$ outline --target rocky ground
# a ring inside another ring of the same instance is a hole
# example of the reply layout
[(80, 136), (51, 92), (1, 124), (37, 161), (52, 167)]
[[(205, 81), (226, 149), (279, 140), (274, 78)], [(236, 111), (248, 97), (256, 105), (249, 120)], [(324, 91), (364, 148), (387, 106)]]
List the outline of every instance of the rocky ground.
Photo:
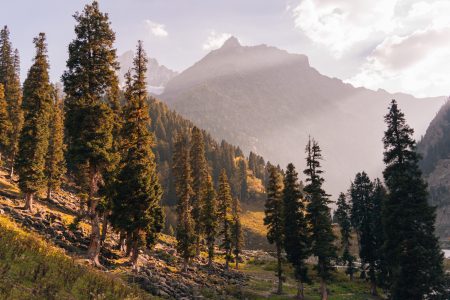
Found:
[[(104, 267), (104, 271), (119, 274), (132, 283), (136, 284), (149, 293), (163, 298), (178, 299), (233, 298), (232, 293), (238, 289), (237, 287), (245, 286), (248, 279), (243, 273), (231, 269), (226, 272), (219, 258), (210, 269), (206, 265), (207, 261), (206, 255), (202, 253), (201, 257), (195, 260), (186, 272), (181, 272), (181, 262), (176, 253), (174, 238), (163, 234), (154, 249), (142, 251), (139, 261), (140, 266), (139, 271), (132, 271), (127, 259), (117, 248), (117, 235), (110, 231), (101, 253), (101, 262)], [(89, 224), (84, 220), (74, 227), (77, 208), (79, 204), (77, 198), (71, 193), (66, 190), (54, 194), (51, 201), (43, 200), (37, 200), (33, 214), (22, 209), (23, 203), (20, 197), (15, 183), (5, 178), (4, 174), (0, 174), (0, 213), (9, 216), (17, 223), (30, 230), (38, 233), (48, 241), (63, 249), (72, 257), (81, 263), (89, 263), (83, 258), (89, 244)], [(243, 260), (253, 259), (253, 255), (260, 255), (259, 252), (250, 251)]]

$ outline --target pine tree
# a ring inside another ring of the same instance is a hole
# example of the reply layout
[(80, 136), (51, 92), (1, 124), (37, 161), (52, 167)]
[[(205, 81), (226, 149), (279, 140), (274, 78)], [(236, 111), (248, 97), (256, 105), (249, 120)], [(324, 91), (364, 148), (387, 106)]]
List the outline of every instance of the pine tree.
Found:
[(118, 66), (116, 59), (116, 51), (113, 46), (115, 35), (110, 26), (108, 15), (100, 12), (98, 2), (94, 1), (90, 4), (86, 5), (82, 13), (76, 13), (74, 17), (77, 23), (75, 27), (76, 38), (69, 44), (69, 57), (67, 61), (67, 68), (62, 77), (65, 92), (67, 96), (65, 103), (66, 116), (65, 123), (67, 145), (68, 169), (74, 175), (83, 195), (87, 198), (87, 210), (86, 215), (90, 218), (91, 228), (90, 243), (87, 254), (90, 260), (96, 265), (100, 264), (98, 259), (101, 245), (100, 236), (100, 215), (97, 207), (101, 199), (99, 192), (100, 185), (107, 170), (113, 160), (113, 141), (112, 132), (114, 128), (114, 114), (108, 102), (112, 100), (108, 98), (111, 91), (118, 88), (114, 86), (118, 83), (116, 72)]
[(0, 83), (0, 167), (3, 162), (3, 158), (6, 153), (10, 143), (10, 133), (12, 129), (12, 124), (11, 124), (7, 107), (7, 103), (5, 97), (3, 84)]
[(23, 124), (22, 95), (20, 84), (20, 65), (19, 54), (17, 49), (13, 51), (9, 35), (9, 29), (5, 26), (0, 32), (0, 84), (3, 84), (5, 97), (8, 109), (9, 122), (11, 123), (11, 127), (8, 132), (9, 138), (8, 148), (6, 150), (10, 163), (10, 177), (12, 178), (14, 174), (14, 163), (18, 150), (18, 146)]
[(47, 184), (47, 199), (51, 199), (52, 191), (59, 189), (64, 175), (66, 171), (65, 159), (64, 154), (65, 150), (64, 137), (64, 120), (62, 102), (58, 97), (58, 92), (56, 88), (53, 88), (53, 101), (50, 126), (50, 135), (49, 146), (46, 159), (46, 165), (45, 172)]
[(267, 199), (265, 205), (265, 214), (264, 223), (267, 227), (267, 238), (270, 244), (275, 244), (277, 255), (277, 270), (276, 270), (278, 281), (277, 293), (282, 294), (282, 284), (283, 278), (282, 271), (282, 253), (284, 238), (283, 200), (283, 178), (277, 168), (272, 166), (269, 171), (269, 181), (267, 187)]
[(356, 231), (358, 237), (359, 249), (359, 253), (362, 263), (362, 269), (365, 275), (367, 265), (367, 271), (371, 285), (371, 295), (377, 295), (376, 285), (377, 281), (376, 277), (378, 256), (379, 252), (376, 246), (375, 234), (376, 218), (380, 218), (380, 215), (376, 216), (374, 211), (373, 194), (374, 186), (370, 179), (365, 172), (357, 173), (354, 180), (351, 185), (350, 192), (352, 204), (351, 215), (352, 224)]
[(232, 246), (235, 262), (235, 270), (239, 269), (240, 255), (242, 253), (242, 249), (244, 244), (244, 240), (241, 221), (240, 218), (241, 210), (239, 198), (235, 197), (233, 200), (232, 211), (232, 226), (231, 230)]
[(200, 256), (200, 245), (201, 237), (204, 231), (204, 224), (202, 223), (201, 212), (203, 208), (206, 191), (205, 185), (208, 174), (208, 167), (205, 155), (205, 148), (203, 136), (201, 130), (195, 126), (192, 130), (191, 147), (190, 152), (193, 184), (192, 183), (193, 194), (191, 198), (192, 212), (192, 216), (195, 223), (194, 227), (196, 243), (195, 241), (196, 251), (196, 255)]
[(121, 169), (117, 176), (116, 189), (113, 199), (111, 219), (115, 221), (117, 229), (127, 232), (131, 245), (131, 264), (136, 267), (140, 248), (145, 245), (152, 246), (156, 241), (156, 237), (162, 229), (164, 222), (160, 205), (162, 190), (158, 180), (155, 159), (152, 149), (153, 138), (149, 130), (150, 119), (148, 113), (146, 84), (147, 58), (141, 41), (139, 41), (134, 62), (132, 82), (128, 80), (126, 90), (126, 104), (124, 110), (124, 121), (122, 132), (123, 155), (120, 163)]
[(399, 109), (396, 101), (392, 100), (388, 114), (384, 117), (387, 125), (383, 140), (384, 144), (384, 162), (386, 166), (383, 174), (389, 194), (385, 203), (383, 213), (383, 220), (386, 240), (384, 244), (384, 249), (391, 279), (391, 296), (392, 300), (403, 299), (420, 300), (428, 297), (443, 290), (443, 256), (439, 247), (438, 241), (434, 234), (435, 210), (427, 202), (427, 189), (418, 165), (420, 157), (416, 151), (416, 144), (412, 137), (414, 131), (406, 123), (405, 116)]
[(291, 162), (287, 167), (284, 181), (283, 198), (284, 224), (284, 248), (286, 252), (288, 261), (293, 265), (295, 278), (298, 282), (298, 299), (304, 299), (304, 283), (309, 283), (310, 281), (307, 271), (306, 259), (310, 256), (310, 244), (308, 224), (307, 225), (305, 214), (305, 207), (297, 171)]
[(220, 246), (225, 252), (225, 267), (228, 271), (230, 261), (232, 257), (232, 242), (231, 229), (233, 220), (232, 219), (232, 199), (231, 190), (225, 170), (222, 170), (219, 180), (218, 194), (217, 198), (219, 211), (219, 219), (221, 223), (221, 226), (219, 234), (222, 238)]
[(204, 226), (204, 232), (207, 246), (208, 250), (208, 266), (211, 267), (213, 262), (214, 254), (214, 248), (216, 237), (218, 232), (217, 228), (219, 224), (218, 219), (218, 210), (216, 196), (211, 176), (208, 174), (206, 182), (206, 192), (204, 200), (204, 204), (202, 214), (202, 222)]
[(190, 162), (190, 152), (187, 139), (183, 134), (178, 134), (174, 145), (173, 164), (173, 172), (176, 182), (175, 182), (177, 197), (178, 198), (177, 213), (178, 217), (177, 222), (176, 236), (177, 240), (177, 249), (184, 261), (184, 271), (187, 271), (187, 269), (190, 259), (195, 256), (195, 240), (194, 221), (192, 218), (192, 208), (190, 199), (193, 193), (192, 190), (192, 182)]
[(336, 218), (338, 223), (340, 227), (341, 239), (341, 244), (342, 254), (341, 258), (343, 262), (347, 267), (346, 270), (346, 274), (348, 274), (351, 280), (353, 280), (353, 276), (356, 270), (354, 262), (355, 262), (355, 258), (350, 252), (351, 241), (350, 243), (352, 229), (351, 224), (350, 218), (351, 214), (351, 208), (348, 202), (346, 201), (346, 197), (344, 193), (340, 193), (337, 203), (337, 209), (335, 213)]
[(22, 192), (25, 196), (25, 209), (33, 211), (33, 200), (37, 193), (41, 191), (45, 186), (45, 160), (48, 148), (49, 138), (50, 134), (49, 127), (51, 116), (53, 96), (53, 91), (49, 81), (46, 38), (44, 33), (40, 33), (34, 40), (36, 51), (34, 62), (29, 71), (26, 79), (24, 83), (24, 94), (23, 109), (25, 113), (25, 123), (20, 137), (19, 152), (16, 163), (19, 176), (19, 186)]
[(8, 27), (4, 26), (0, 31), (0, 82), (4, 87), (7, 85), (13, 64), (13, 55), (12, 46), (10, 40), (10, 33)]
[(306, 180), (307, 184), (304, 189), (306, 195), (306, 199), (309, 203), (307, 207), (307, 216), (311, 229), (312, 253), (318, 258), (318, 262), (315, 268), (320, 279), (322, 300), (328, 299), (328, 294), (326, 285), (326, 281), (330, 279), (333, 269), (332, 260), (336, 258), (336, 248), (333, 243), (335, 239), (332, 229), (332, 225), (330, 211), (328, 204), (331, 202), (322, 187), (323, 181), (320, 160), (322, 159), (321, 150), (318, 144), (314, 139), (310, 139), (306, 147), (307, 159), (306, 157), (307, 167), (303, 173), (308, 176)]
[(372, 221), (371, 221), (373, 228), (372, 232), (373, 236), (373, 246), (375, 250), (376, 262), (375, 260), (377, 282), (380, 287), (385, 288), (387, 287), (388, 277), (388, 270), (384, 253), (383, 247), (385, 240), (384, 230), (382, 220), (383, 210), (387, 197), (387, 191), (381, 182), (378, 178), (373, 181), (372, 206)]
[(247, 171), (247, 165), (245, 159), (242, 157), (243, 158), (238, 161), (240, 189), (240, 200), (244, 201), (248, 200), (248, 190)]

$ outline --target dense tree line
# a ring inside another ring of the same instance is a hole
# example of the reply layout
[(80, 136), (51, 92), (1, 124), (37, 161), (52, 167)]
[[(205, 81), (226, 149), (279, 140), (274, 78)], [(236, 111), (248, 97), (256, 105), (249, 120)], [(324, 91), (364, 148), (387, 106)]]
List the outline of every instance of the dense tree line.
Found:
[(264, 223), (268, 228), (267, 239), (276, 247), (278, 292), (282, 294), (284, 257), (292, 264), (298, 285), (298, 298), (303, 299), (304, 283), (310, 282), (306, 260), (311, 256), (316, 258), (314, 268), (320, 281), (321, 299), (328, 299), (327, 283), (332, 276), (337, 260), (343, 261), (351, 280), (356, 271), (355, 259), (350, 250), (352, 233), (357, 237), (361, 276), (369, 280), (371, 293), (376, 296), (378, 287), (385, 289), (391, 300), (444, 298), (445, 291), (442, 253), (434, 233), (435, 211), (428, 205), (426, 185), (422, 178), (413, 133), (394, 99), (385, 118), (387, 126), (384, 138), (384, 184), (377, 178), (373, 182), (365, 172), (357, 173), (347, 194), (340, 194), (335, 218), (340, 225), (342, 256), (338, 258), (329, 205), (331, 201), (323, 187), (322, 152), (315, 139), (309, 139), (306, 149), (305, 186), (300, 182), (293, 163), (284, 170), (271, 164), (252, 151), (247, 159), (240, 149), (225, 142), (217, 143), (207, 134), (148, 95), (146, 85), (147, 59), (142, 42), (138, 42), (132, 69), (125, 76), (125, 86), (122, 92), (118, 86), (115, 38), (108, 15), (100, 11), (98, 3), (94, 2), (75, 15), (75, 38), (70, 44), (66, 70), (62, 77), (66, 99), (60, 99), (57, 89), (49, 82), (46, 36), (42, 32), (33, 40), (36, 52), (22, 88), (19, 81), (19, 52), (12, 47), (7, 26), (0, 31), (0, 161), (8, 170), (12, 179), (17, 169), (19, 186), (24, 196), (26, 209), (32, 211), (34, 200), (44, 192), (49, 200), (65, 178), (76, 184), (80, 201), (79, 220), (87, 220), (91, 227), (90, 243), (87, 254), (93, 264), (100, 265), (99, 256), (109, 223), (120, 238), (120, 245), (136, 268), (140, 250), (154, 246), (164, 222), (163, 205), (176, 205), (178, 218), (176, 232), (177, 250), (183, 260), (185, 269), (199, 256), (202, 248), (208, 251), (208, 264), (212, 265), (217, 245), (224, 254), (227, 270), (233, 259), (238, 269), (243, 245), (240, 201), (247, 201), (255, 196), (249, 186), (249, 179), (258, 179), (265, 184), (267, 192)]
[(315, 271), (320, 279), (321, 286), (320, 290), (322, 299), (328, 299), (327, 281), (331, 278), (334, 267), (333, 262), (336, 258), (336, 249), (334, 245), (335, 237), (332, 230), (331, 212), (328, 205), (331, 201), (322, 187), (324, 181), (320, 161), (322, 159), (321, 150), (318, 144), (314, 139), (310, 139), (306, 147), (306, 167), (303, 173), (306, 175), (306, 184), (303, 188), (293, 164), (289, 164), (285, 173), (276, 166), (270, 167), (267, 189), (267, 197), (264, 223), (268, 226), (267, 240), (276, 246), (278, 287), (277, 292), (282, 294), (283, 270), (282, 264), (283, 258), (282, 251), (285, 251), (287, 260), (293, 265), (295, 278), (299, 281), (297, 299), (304, 299), (304, 283), (310, 283), (306, 259), (312, 255), (316, 257)]
[[(121, 90), (118, 85), (115, 37), (107, 14), (100, 11), (98, 3), (94, 1), (75, 14), (75, 38), (70, 44), (66, 70), (63, 75), (64, 99), (58, 89), (49, 82), (46, 36), (43, 32), (34, 39), (36, 54), (22, 89), (19, 80), (19, 53), (11, 47), (9, 30), (5, 25), (0, 34), (0, 161), (3, 167), (9, 168), (11, 179), (17, 169), (20, 188), (25, 198), (25, 209), (33, 211), (33, 200), (45, 194), (48, 200), (66, 178), (77, 184), (80, 210), (74, 226), (84, 218), (91, 226), (90, 244), (87, 255), (94, 264), (100, 265), (99, 255), (110, 224), (120, 235), (120, 246), (131, 258), (132, 265), (136, 266), (140, 248), (153, 246), (164, 223), (162, 204), (177, 205), (180, 217), (178, 226), (179, 248), (187, 264), (191, 258), (198, 256), (204, 241), (208, 249), (210, 265), (215, 254), (215, 248), (222, 239), (228, 263), (235, 255), (237, 268), (243, 242), (239, 199), (248, 200), (247, 176), (255, 176), (247, 171), (248, 161), (240, 149), (225, 142), (217, 143), (207, 134), (147, 94), (145, 79), (147, 60), (141, 41), (138, 45), (133, 67), (125, 76), (126, 86)], [(221, 229), (220, 209), (224, 205), (220, 200), (225, 198), (227, 227)]]
[[(203, 130), (198, 129), (201, 133), (203, 137), (205, 156), (206, 162), (215, 186), (219, 184), (219, 179), (222, 169), (226, 171), (233, 197), (239, 197), (240, 201), (247, 202), (250, 200), (261, 198), (261, 193), (252, 189), (248, 183), (248, 178), (251, 177), (261, 180), (263, 187), (267, 177), (267, 165), (263, 158), (251, 152), (247, 159), (240, 149), (224, 141), (220, 143), (216, 142), (208, 133)], [(150, 96), (149, 103), (149, 107), (150, 117), (152, 121), (150, 127), (156, 138), (154, 149), (160, 181), (163, 187), (164, 192), (162, 200), (164, 205), (176, 205), (177, 201), (173, 172), (173, 159), (172, 155), (175, 143), (176, 133), (183, 133), (188, 135), (195, 126), (193, 123), (183, 118), (175, 112), (170, 110), (165, 104)]]
[(409, 299), (445, 299), (449, 296), (445, 286), (446, 279), (443, 270), (443, 256), (434, 232), (435, 210), (427, 202), (427, 189), (418, 165), (420, 157), (417, 153), (415, 142), (412, 138), (413, 131), (406, 123), (404, 115), (398, 108), (394, 99), (385, 118), (387, 126), (383, 140), (385, 169), (383, 173), (385, 186), (379, 178), (372, 181), (365, 172), (357, 173), (347, 194), (341, 193), (338, 198), (335, 219), (339, 225), (341, 254), (338, 258), (329, 206), (329, 195), (322, 189), (323, 180), (320, 162), (322, 158), (320, 146), (311, 138), (306, 146), (306, 184), (302, 189), (293, 165), (289, 164), (285, 172), (271, 167), (267, 187), (266, 216), (264, 221), (268, 228), (267, 239), (276, 246), (278, 289), (278, 293), (282, 293), (283, 272), (282, 263), (283, 259), (282, 250), (293, 267), (299, 284), (298, 291), (298, 298), (303, 299), (303, 283), (310, 283), (305, 260), (310, 256), (314, 256), (317, 262), (315, 268), (321, 284), (320, 290), (322, 299), (328, 299), (327, 281), (332, 278), (336, 265), (340, 262), (346, 266), (345, 272), (352, 279), (358, 270), (355, 265), (356, 257), (351, 253), (352, 235), (356, 235), (360, 264), (360, 276), (370, 282), (370, 294), (378, 296), (377, 286), (383, 288), (385, 295), (394, 300)]
[(341, 229), (341, 244), (343, 248), (342, 261), (346, 262), (348, 275), (352, 276), (354, 272), (353, 258), (348, 252), (349, 238), (353, 229), (357, 238), (361, 263), (361, 277), (369, 279), (371, 295), (378, 295), (377, 286), (382, 287), (390, 299), (444, 299), (448, 296), (445, 285), (445, 277), (443, 271), (443, 257), (434, 230), (435, 215), (434, 210), (427, 202), (427, 189), (419, 167), (420, 156), (416, 150), (416, 144), (412, 137), (414, 131), (407, 125), (404, 114), (400, 110), (395, 100), (392, 100), (388, 113), (385, 117), (387, 128), (383, 140), (385, 169), (383, 173), (385, 185), (378, 179), (371, 181), (365, 172), (357, 173), (352, 183), (347, 196), (343, 194), (339, 197), (336, 217)]

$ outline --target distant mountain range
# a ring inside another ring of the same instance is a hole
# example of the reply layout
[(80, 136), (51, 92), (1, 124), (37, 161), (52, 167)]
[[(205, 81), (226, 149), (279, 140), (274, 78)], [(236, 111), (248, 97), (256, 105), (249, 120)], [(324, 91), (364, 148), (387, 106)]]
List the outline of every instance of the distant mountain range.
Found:
[[(160, 65), (156, 59), (152, 58), (148, 58), (147, 82), (148, 86), (150, 92), (157, 95), (161, 93), (168, 81), (169, 81), (179, 73), (169, 69), (163, 65)], [(120, 65), (119, 79), (121, 84), (123, 84), (124, 76), (128, 70), (132, 67), (134, 54), (131, 50), (124, 53), (118, 57), (118, 61)]]
[(304, 166), (304, 149), (309, 135), (313, 136), (321, 145), (324, 157), (323, 164), (328, 191), (336, 198), (339, 192), (346, 191), (356, 172), (364, 170), (373, 177), (380, 176), (383, 167), (382, 158), (383, 145), (381, 140), (385, 129), (384, 119), (390, 99), (396, 98), (406, 115), (407, 121), (415, 130), (415, 137), (419, 138), (424, 133), (430, 122), (445, 101), (444, 97), (418, 99), (410, 95), (402, 94), (391, 94), (383, 90), (374, 91), (363, 88), (356, 88), (337, 79), (324, 76), (311, 66), (306, 55), (293, 54), (267, 45), (251, 46), (242, 46), (236, 38), (232, 37), (219, 49), (213, 51), (185, 71), (169, 80), (164, 91), (160, 96), (169, 106), (212, 134), (216, 139), (224, 139), (241, 147), (245, 152), (254, 151), (284, 168), (288, 162), (292, 162), (298, 167), (300, 174)]
[(448, 243), (450, 236), (450, 101), (448, 101), (440, 110), (429, 126), (422, 140), (419, 142), (418, 147), (423, 156), (421, 163), (422, 169), (428, 184), (430, 195), (430, 203), (437, 208), (437, 215), (436, 222), (437, 232), (440, 237), (445, 238)]

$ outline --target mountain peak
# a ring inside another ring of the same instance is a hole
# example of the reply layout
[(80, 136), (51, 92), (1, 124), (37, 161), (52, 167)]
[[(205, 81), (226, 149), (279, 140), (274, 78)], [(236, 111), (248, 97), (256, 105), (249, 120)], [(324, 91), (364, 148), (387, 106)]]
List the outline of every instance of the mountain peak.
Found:
[(224, 43), (221, 48), (223, 49), (228, 48), (233, 48), (240, 47), (241, 45), (236, 37), (232, 36), (231, 37), (227, 39)]

